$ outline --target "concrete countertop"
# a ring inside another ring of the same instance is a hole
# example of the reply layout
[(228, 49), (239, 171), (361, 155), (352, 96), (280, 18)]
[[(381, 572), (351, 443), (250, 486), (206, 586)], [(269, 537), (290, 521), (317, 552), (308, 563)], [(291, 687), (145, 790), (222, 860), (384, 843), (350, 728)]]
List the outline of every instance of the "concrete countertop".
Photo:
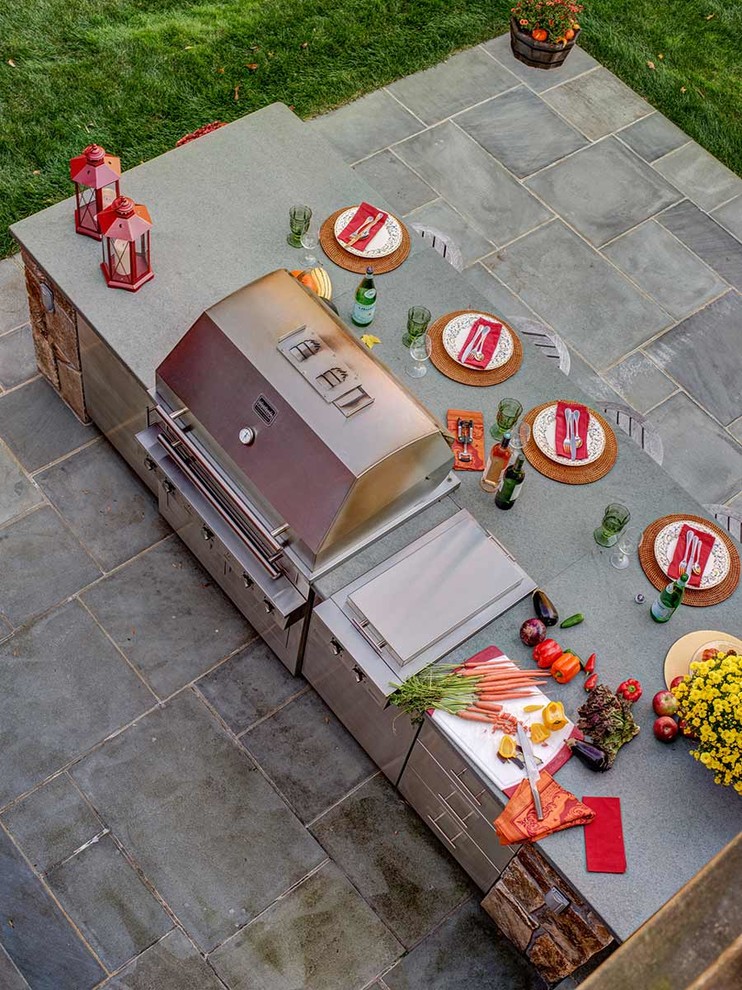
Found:
[[(462, 485), (453, 495), (321, 579), (316, 588), (325, 598), (463, 506), (494, 532), (553, 599), (562, 616), (583, 610), (586, 623), (554, 637), (585, 655), (596, 650), (601, 679), (613, 687), (626, 677), (638, 676), (646, 692), (635, 708), (642, 731), (619, 755), (611, 772), (593, 774), (573, 758), (559, 773), (559, 782), (577, 795), (609, 795), (621, 797), (628, 866), (624, 876), (586, 872), (582, 829), (575, 828), (551, 837), (539, 846), (555, 865), (591, 903), (621, 939), (627, 938), (738, 832), (742, 821), (742, 803), (732, 791), (714, 785), (712, 775), (689, 756), (684, 739), (665, 747), (652, 737), (651, 696), (663, 686), (663, 657), (673, 641), (686, 632), (709, 627), (740, 634), (740, 592), (721, 605), (706, 609), (682, 608), (668, 625), (654, 625), (647, 611), (654, 592), (635, 559), (626, 571), (615, 571), (591, 539), (606, 503), (619, 500), (631, 508), (633, 526), (642, 527), (665, 512), (704, 512), (699, 505), (620, 431), (618, 463), (604, 479), (587, 486), (562, 486), (543, 477), (527, 465), (526, 485), (514, 510), (501, 513), (478, 486), (476, 473), (461, 472)], [(203, 310), (260, 275), (280, 267), (302, 267), (302, 254), (286, 245), (288, 206), (308, 202), (320, 217), (365, 198), (384, 206), (384, 200), (352, 171), (321, 138), (278, 103), (125, 173), (121, 190), (151, 208), (154, 280), (135, 295), (107, 289), (100, 274), (98, 244), (74, 233), (71, 201), (65, 201), (12, 226), (13, 233), (146, 388), (154, 383), (154, 369)], [(488, 429), (500, 398), (514, 394), (527, 409), (550, 398), (589, 399), (549, 361), (527, 347), (521, 371), (504, 385), (479, 390), (450, 381), (432, 367), (422, 380), (405, 376), (410, 359), (400, 340), (408, 306), (423, 303), (437, 316), (459, 308), (489, 309), (482, 297), (434, 251), (415, 238), (410, 258), (397, 271), (379, 277), (379, 307), (372, 330), (383, 342), (374, 351), (441, 420), (449, 408), (482, 409)], [(447, 661), (464, 659), (492, 642), (528, 667), (528, 653), (518, 639), (519, 624), (532, 613), (527, 599), (449, 655)], [(358, 277), (327, 262), (341, 316), (347, 319)], [(549, 692), (573, 713), (585, 697), (581, 679)], [(632, 599), (641, 590), (648, 603), (639, 607)]]

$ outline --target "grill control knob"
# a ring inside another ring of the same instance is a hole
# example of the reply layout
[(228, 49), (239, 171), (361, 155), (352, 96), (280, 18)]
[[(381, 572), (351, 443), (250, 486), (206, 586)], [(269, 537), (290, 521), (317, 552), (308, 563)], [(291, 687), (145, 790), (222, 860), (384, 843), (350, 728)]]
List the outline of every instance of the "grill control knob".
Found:
[(274, 605), (267, 599), (263, 599), (264, 607), (266, 613), (271, 614), (274, 610)]
[(214, 535), (210, 529), (206, 526), (202, 526), (201, 530), (201, 534), (204, 540), (208, 541), (212, 540)]
[(361, 683), (365, 678), (365, 674), (358, 666), (354, 666), (353, 671), (354, 676), (357, 683)]
[(245, 588), (252, 588), (254, 584), (254, 580), (245, 572), (243, 572), (242, 577)]
[(167, 480), (162, 481), (162, 486), (165, 492), (169, 494), (174, 492), (175, 488), (173, 484)]
[(343, 647), (341, 645), (337, 640), (333, 638), (330, 642), (330, 646), (332, 653), (336, 656), (340, 655), (343, 651)]
[(250, 427), (243, 427), (238, 434), (240, 442), (244, 445), (249, 446), (253, 444), (255, 440), (256, 434), (254, 429)]

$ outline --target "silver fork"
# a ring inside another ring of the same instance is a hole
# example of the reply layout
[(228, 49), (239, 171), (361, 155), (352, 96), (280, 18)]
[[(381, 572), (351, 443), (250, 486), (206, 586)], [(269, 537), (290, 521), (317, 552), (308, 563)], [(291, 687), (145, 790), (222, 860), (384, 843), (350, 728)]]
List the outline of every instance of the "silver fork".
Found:
[(692, 558), (691, 549), (694, 549), (695, 534), (691, 529), (686, 534), (686, 544), (683, 558), (679, 564), (679, 574), (683, 573), (687, 570), (689, 562)]
[(490, 328), (485, 328), (482, 332), (478, 342), (477, 348), (472, 352), (473, 356), (476, 360), (482, 360), (484, 356), (483, 348), (486, 340), (490, 332)]
[(701, 573), (700, 558), (703, 546), (702, 541), (696, 535), (696, 541), (693, 558), (690, 562), (691, 571), (694, 575), (698, 575)]

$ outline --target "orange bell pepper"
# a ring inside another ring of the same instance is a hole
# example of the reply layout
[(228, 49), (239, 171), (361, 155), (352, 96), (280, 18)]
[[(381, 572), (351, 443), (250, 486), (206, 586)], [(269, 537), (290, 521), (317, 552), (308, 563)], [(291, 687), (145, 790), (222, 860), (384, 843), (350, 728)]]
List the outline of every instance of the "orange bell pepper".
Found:
[(551, 666), (551, 672), (554, 678), (560, 683), (567, 683), (577, 675), (581, 669), (580, 659), (575, 654), (569, 653), (563, 653)]

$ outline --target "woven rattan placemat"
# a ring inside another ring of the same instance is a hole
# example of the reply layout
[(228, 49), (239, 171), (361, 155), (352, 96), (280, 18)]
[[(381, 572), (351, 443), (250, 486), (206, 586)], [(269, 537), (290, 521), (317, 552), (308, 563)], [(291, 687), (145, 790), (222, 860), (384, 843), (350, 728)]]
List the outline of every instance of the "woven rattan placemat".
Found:
[(397, 218), (402, 231), (402, 243), (394, 252), (382, 258), (365, 258), (359, 257), (347, 251), (338, 244), (334, 234), (334, 225), (339, 215), (350, 207), (345, 207), (330, 215), (321, 225), (319, 238), (322, 249), (328, 258), (337, 265), (349, 271), (361, 274), (365, 272), (368, 266), (373, 267), (374, 275), (390, 272), (400, 266), (406, 259), (409, 254), (411, 246), (409, 231), (403, 222)]
[(500, 323), (507, 328), (513, 339), (513, 355), (503, 366), (487, 371), (483, 371), (465, 367), (456, 362), (446, 351), (442, 341), (443, 330), (452, 319), (470, 312), (480, 312), (469, 310), (461, 310), (452, 312), (436, 320), (430, 327), (428, 331), (432, 344), (431, 360), (437, 369), (454, 381), (473, 386), (487, 386), (502, 383), (511, 377), (519, 370), (523, 356), (522, 345), (516, 333), (508, 323), (498, 316), (481, 312), (482, 316)]
[(687, 514), (671, 514), (656, 520), (646, 527), (639, 542), (638, 553), (640, 563), (648, 579), (659, 591), (667, 586), (669, 579), (658, 563), (654, 553), (654, 545), (656, 537), (665, 526), (673, 522), (682, 521), (700, 524), (712, 531), (717, 538), (723, 541), (730, 554), (730, 569), (724, 580), (712, 588), (702, 589), (686, 588), (683, 598), (683, 604), (694, 606), (707, 606), (717, 604), (727, 599), (735, 590), (740, 580), (740, 556), (733, 540), (722, 529), (706, 518)]
[[(598, 480), (606, 475), (612, 468), (617, 458), (618, 446), (614, 431), (603, 417), (590, 408), (590, 416), (595, 418), (605, 431), (606, 439), (605, 449), (599, 458), (589, 464), (574, 467), (561, 464), (548, 457), (539, 448), (532, 437), (522, 449), (529, 463), (545, 476), (566, 484), (587, 484)], [(533, 427), (534, 422), (539, 413), (560, 400), (553, 400), (534, 408), (524, 416), (523, 421)]]

